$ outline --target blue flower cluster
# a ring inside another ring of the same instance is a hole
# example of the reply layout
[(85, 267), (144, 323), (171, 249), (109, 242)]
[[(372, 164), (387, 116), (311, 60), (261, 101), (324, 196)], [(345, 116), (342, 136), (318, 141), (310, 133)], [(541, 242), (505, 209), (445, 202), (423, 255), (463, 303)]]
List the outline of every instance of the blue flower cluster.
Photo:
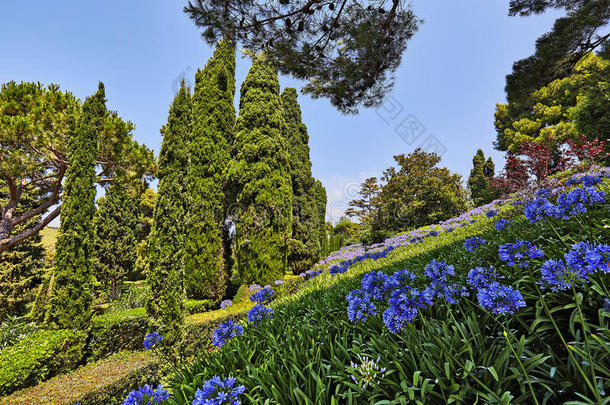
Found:
[(491, 218), (497, 215), (498, 215), (498, 211), (496, 210), (490, 210), (486, 212), (486, 214), (487, 218)]
[(390, 299), (388, 300), (389, 306), (383, 313), (383, 319), (384, 323), (389, 330), (394, 333), (398, 333), (403, 329), (406, 324), (411, 322), (418, 315), (418, 309), (423, 309), (432, 305), (432, 301), (428, 295), (418, 289), (405, 286), (404, 288), (396, 290), (392, 293)]
[(588, 242), (578, 242), (572, 246), (571, 250), (564, 254), (564, 260), (548, 260), (541, 266), (541, 279), (539, 284), (542, 288), (549, 289), (553, 291), (561, 291), (573, 288), (578, 287), (589, 282), (588, 276), (596, 272), (610, 273), (610, 246), (602, 244), (594, 245)]
[(250, 296), (250, 302), (264, 303), (269, 301), (273, 299), (275, 295), (275, 294), (273, 290), (270, 286), (266, 286), (266, 287), (260, 289)]
[(266, 307), (260, 303), (255, 305), (252, 309), (248, 311), (247, 317), (249, 323), (253, 323), (255, 325), (260, 325), (264, 320), (273, 318), (274, 313), (273, 309)]
[(376, 300), (380, 300), (384, 299), (389, 290), (391, 286), (389, 282), (389, 277), (386, 273), (373, 271), (373, 272), (366, 273), (361, 282), (362, 290), (369, 294)]
[(586, 187), (594, 186), (602, 182), (603, 180), (602, 176), (597, 176), (590, 174), (586, 174), (581, 176), (575, 175), (570, 178), (566, 183), (568, 185), (573, 185), (582, 184)]
[(162, 385), (160, 385), (155, 389), (149, 385), (144, 385), (146, 386), (140, 387), (136, 390), (130, 392), (124, 400), (123, 405), (133, 405), (156, 404), (162, 403), (164, 401), (168, 400), (170, 395), (168, 391), (164, 389)]
[(429, 232), (429, 236), (435, 237), (436, 236), (439, 234), (436, 230), (433, 230)]
[(497, 221), (494, 226), (497, 232), (502, 230), (509, 225), (512, 224), (512, 221), (505, 219), (501, 219)]
[(329, 272), (332, 276), (343, 273), (347, 272), (350, 266), (354, 264), (362, 261), (368, 259), (377, 260), (381, 258), (386, 258), (388, 253), (396, 248), (393, 246), (389, 246), (384, 249), (380, 251), (372, 252), (368, 252), (362, 255), (360, 255), (352, 259), (348, 260), (341, 261), (338, 265), (334, 265), (329, 268)]
[(279, 279), (274, 282), (275, 286), (278, 286), (284, 284), (284, 281)]
[(368, 293), (362, 290), (354, 290), (349, 292), (347, 296), (348, 305), (347, 307), (348, 317), (352, 322), (357, 323), (361, 321), (366, 321), (369, 317), (377, 315), (377, 310), (376, 306), (372, 301), (372, 296)]
[(488, 267), (490, 268), (477, 267), (469, 271), (467, 277), (467, 283), (472, 287), (476, 289), (480, 289), (488, 287), (491, 283), (501, 278), (493, 266)]
[(531, 244), (531, 242), (522, 240), (518, 240), (513, 243), (508, 243), (499, 247), (499, 258), (509, 266), (519, 265), (517, 267), (529, 267), (528, 259), (536, 259), (544, 256), (544, 253), (539, 249)]
[(192, 405), (217, 405), (226, 404), (237, 405), (241, 404), (239, 396), (243, 394), (246, 389), (244, 385), (236, 385), (236, 379), (232, 377), (225, 378), (224, 380), (217, 376), (213, 376), (210, 380), (205, 381), (201, 389), (197, 389)]
[(145, 350), (149, 350), (152, 349), (155, 344), (161, 342), (163, 338), (162, 334), (161, 336), (157, 331), (149, 333), (144, 337), (143, 344), (145, 348)]
[(217, 347), (222, 347), (226, 343), (233, 337), (242, 336), (244, 332), (243, 326), (230, 320), (227, 320), (219, 325), (214, 331), (212, 337), (212, 344)]
[(434, 260), (424, 267), (424, 274), (429, 278), (430, 282), (429, 286), (423, 291), (430, 299), (434, 299), (436, 297), (442, 297), (448, 304), (456, 304), (459, 299), (458, 297), (468, 296), (468, 292), (466, 288), (458, 283), (452, 282), (452, 279), (455, 275), (454, 266), (449, 265), (445, 262)]
[(227, 300), (223, 300), (220, 305), (221, 310), (222, 309), (225, 309), (231, 306), (232, 304), (232, 300), (228, 299)]
[(464, 243), (464, 247), (468, 252), (472, 252), (477, 248), (482, 245), (486, 243), (487, 242), (483, 239), (479, 237), (472, 237), (467, 239)]
[(514, 314), (514, 312), (526, 305), (523, 299), (521, 292), (509, 286), (503, 285), (497, 282), (492, 282), (484, 288), (478, 289), (477, 296), (478, 301), (481, 307), (495, 314)]
[(587, 207), (606, 201), (606, 193), (591, 186), (583, 188), (577, 188), (562, 193), (558, 196), (556, 205), (552, 203), (548, 200), (549, 193), (538, 193), (535, 199), (526, 203), (524, 213), (527, 219), (532, 223), (534, 223), (548, 217), (567, 219), (574, 215), (587, 212)]

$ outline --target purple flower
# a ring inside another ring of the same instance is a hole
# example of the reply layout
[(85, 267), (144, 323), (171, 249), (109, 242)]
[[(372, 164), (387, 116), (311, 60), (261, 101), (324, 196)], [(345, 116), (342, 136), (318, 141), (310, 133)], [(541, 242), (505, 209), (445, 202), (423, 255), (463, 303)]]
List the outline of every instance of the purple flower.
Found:
[(243, 326), (232, 321), (228, 320), (220, 324), (214, 331), (212, 337), (212, 344), (217, 347), (221, 347), (231, 339), (235, 337), (242, 336), (244, 332)]
[(479, 237), (472, 237), (467, 239), (464, 243), (464, 247), (468, 252), (472, 252), (477, 248), (482, 245), (486, 243), (487, 242), (483, 239)]
[(254, 284), (249, 287), (250, 292), (253, 293), (261, 289), (262, 288), (261, 286), (257, 284)]
[(517, 265), (520, 267), (529, 267), (528, 259), (533, 259), (543, 257), (544, 253), (539, 249), (531, 244), (529, 241), (518, 240), (513, 243), (508, 243), (499, 247), (499, 258), (509, 266)]
[(147, 385), (140, 387), (136, 390), (130, 392), (124, 400), (123, 405), (157, 404), (161, 403), (164, 401), (168, 400), (170, 395), (168, 391), (164, 389), (161, 383), (155, 390), (151, 385)]
[(523, 299), (522, 295), (519, 291), (508, 286), (502, 285), (496, 282), (493, 282), (485, 288), (479, 289), (477, 295), (478, 301), (482, 308), (496, 314), (514, 314), (514, 312), (526, 305)]
[(232, 305), (232, 301), (228, 299), (227, 300), (223, 300), (220, 305), (221, 310), (222, 309), (225, 309), (231, 306)]
[(154, 332), (148, 333), (145, 337), (143, 341), (143, 344), (145, 348), (145, 350), (149, 350), (154, 347), (155, 344), (160, 342), (163, 340), (163, 336), (161, 335), (156, 331)]
[(277, 286), (284, 284), (284, 281), (282, 280), (278, 280), (280, 279), (276, 280), (274, 283), (276, 287)]
[(240, 405), (239, 396), (243, 394), (246, 389), (244, 385), (236, 385), (236, 379), (232, 377), (225, 378), (224, 381), (218, 376), (214, 376), (209, 380), (205, 381), (202, 388), (197, 390), (192, 405), (218, 405), (223, 404)]

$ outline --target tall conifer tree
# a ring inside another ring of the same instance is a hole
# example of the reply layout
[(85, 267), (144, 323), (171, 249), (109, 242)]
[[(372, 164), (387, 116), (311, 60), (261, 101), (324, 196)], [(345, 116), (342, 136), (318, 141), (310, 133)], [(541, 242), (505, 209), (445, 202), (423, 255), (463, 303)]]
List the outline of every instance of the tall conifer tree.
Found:
[(325, 189), (323, 185), (320, 180), (315, 180), (314, 190), (314, 194), (316, 199), (317, 221), (318, 239), (319, 237), (322, 253), (322, 255), (326, 255), (330, 252), (326, 220), (326, 216), (327, 194)]
[(269, 283), (282, 277), (286, 267), (287, 245), (292, 233), (292, 187), (290, 177), (289, 154), (285, 138), (286, 124), (283, 116), (277, 72), (259, 56), (254, 62), (241, 88), (240, 110), (236, 125), (234, 151), (234, 157), (230, 163), (227, 172), (227, 177), (232, 187), (232, 192), (241, 208), (241, 212), (237, 221), (237, 260), (242, 281), (246, 283)]
[(494, 176), (495, 166), (490, 156), (486, 161), (484, 153), (481, 149), (478, 149), (473, 159), (473, 164), (468, 181), (468, 186), (471, 192), (471, 197), (473, 201), (477, 206), (491, 202), (494, 198), (494, 194), (490, 187), (491, 178)]
[(187, 233), (185, 264), (186, 288), (188, 297), (221, 299), (226, 291), (229, 275), (224, 267), (221, 231), (226, 206), (223, 185), (223, 172), (230, 159), (230, 145), (232, 141), (235, 122), (235, 110), (233, 102), (235, 89), (235, 47), (232, 41), (226, 38), (220, 41), (212, 57), (203, 69), (197, 72), (192, 102), (193, 125), (190, 146), (190, 165), (188, 178), (190, 201), (189, 225)]
[(293, 88), (286, 88), (282, 93), (282, 105), (287, 126), (286, 137), (290, 153), (290, 164), (293, 195), (293, 228), (288, 260), (288, 266), (296, 274), (303, 272), (311, 268), (320, 256), (320, 240), (318, 227), (319, 217), (316, 205), (316, 198), (314, 190), (315, 180), (312, 176), (309, 144), (309, 138), (306, 127), (301, 118), (301, 110), (297, 100), (297, 91)]
[(105, 102), (105, 94), (104, 85), (100, 82), (97, 92), (85, 100), (77, 128), (68, 141), (68, 154), (69, 166), (66, 173), (65, 194), (62, 206), (60, 230), (56, 248), (53, 285), (46, 314), (45, 321), (52, 328), (85, 329), (89, 327), (91, 318), (92, 289), (93, 217), (95, 212), (96, 178), (95, 170), (98, 138), (103, 128), (104, 119), (107, 113)]
[(154, 329), (163, 334), (165, 342), (173, 343), (180, 340), (184, 315), (184, 248), (186, 228), (185, 220), (189, 203), (187, 186), (184, 181), (187, 175), (189, 162), (188, 149), (192, 118), (191, 111), (191, 97), (183, 81), (170, 109), (167, 124), (162, 128), (163, 140), (159, 160), (159, 186), (153, 215), (154, 219), (149, 242), (147, 279), (152, 293), (146, 307)]

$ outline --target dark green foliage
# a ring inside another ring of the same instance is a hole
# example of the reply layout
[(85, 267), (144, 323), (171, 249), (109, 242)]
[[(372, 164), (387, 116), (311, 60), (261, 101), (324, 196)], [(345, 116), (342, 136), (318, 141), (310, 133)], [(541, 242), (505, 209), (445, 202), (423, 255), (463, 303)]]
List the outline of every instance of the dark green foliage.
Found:
[(556, 20), (551, 31), (538, 38), (536, 42), (536, 51), (532, 56), (515, 62), (513, 66), (513, 72), (506, 77), (506, 88), (507, 98), (510, 103), (522, 104), (527, 110), (529, 97), (535, 90), (548, 84), (554, 80), (569, 76), (573, 69), (581, 59), (603, 44), (610, 34), (602, 32), (607, 27), (610, 17), (610, 3), (606, 0), (574, 1), (554, 0), (550, 1), (528, 0), (511, 0), (510, 15), (519, 15), (524, 16), (541, 13), (550, 8), (559, 8), (567, 10), (567, 15)]
[(308, 80), (308, 84), (303, 87), (303, 91), (315, 97), (327, 97), (341, 112), (356, 112), (359, 106), (371, 107), (380, 104), (383, 98), (393, 87), (393, 74), (399, 66), (408, 41), (414, 34), (422, 21), (414, 14), (410, 3), (397, 0), (356, 1), (352, 0), (298, 0), (256, 1), (248, 0), (208, 1), (190, 0), (184, 10), (198, 27), (202, 29), (204, 39), (212, 45), (221, 35), (231, 35), (242, 43), (244, 48), (256, 53), (264, 52), (272, 65), (277, 66), (283, 74), (290, 74), (299, 79)]
[(227, 175), (236, 202), (241, 210), (237, 223), (237, 260), (242, 282), (266, 284), (282, 278), (286, 269), (287, 245), (292, 233), (292, 190), (288, 147), (284, 136), (286, 128), (282, 110), (277, 72), (261, 58), (254, 62), (241, 88), (240, 110), (236, 125), (234, 151), (234, 157), (228, 166)]
[(147, 280), (150, 287), (150, 299), (147, 304), (147, 309), (154, 330), (159, 331), (170, 344), (180, 341), (184, 319), (184, 248), (186, 229), (185, 220), (189, 202), (185, 181), (188, 168), (188, 142), (191, 125), (191, 97), (183, 82), (170, 109), (167, 124), (162, 128), (163, 140), (159, 160), (159, 184), (154, 213), (154, 221), (149, 242)]
[(127, 276), (128, 281), (135, 281), (144, 279), (147, 265), (148, 251), (148, 246), (154, 219), (154, 210), (157, 195), (156, 191), (148, 187), (140, 196), (139, 204), (139, 208), (141, 215), (138, 235), (137, 258), (135, 267)]
[(229, 275), (224, 267), (221, 232), (226, 206), (223, 190), (223, 173), (229, 161), (235, 121), (235, 110), (233, 102), (235, 89), (235, 47), (231, 40), (223, 39), (219, 43), (212, 57), (204, 68), (197, 72), (192, 102), (193, 120), (190, 148), (190, 164), (188, 178), (188, 190), (190, 199), (189, 216), (189, 224), (187, 232), (185, 263), (185, 274), (187, 297), (221, 299), (226, 291)]
[(321, 256), (325, 256), (329, 253), (328, 236), (327, 228), (326, 223), (326, 214), (327, 196), (326, 191), (320, 180), (316, 180), (315, 183), (313, 192), (315, 196), (315, 204), (317, 212), (318, 223), (317, 230), (321, 248)]
[(71, 330), (41, 330), (24, 339), (17, 344), (1, 351), (0, 356), (0, 395), (6, 395), (17, 390), (28, 387), (53, 376), (76, 368), (82, 360), (85, 343), (85, 337), (82, 332)]
[(366, 222), (373, 208), (373, 200), (377, 195), (381, 189), (376, 177), (369, 177), (360, 186), (359, 194), (360, 198), (350, 201), (349, 207), (345, 212), (346, 215), (350, 217), (357, 217), (362, 222)]
[(290, 153), (290, 166), (293, 196), (293, 217), (292, 238), (296, 241), (289, 244), (288, 268), (296, 274), (309, 270), (320, 257), (319, 217), (316, 205), (315, 182), (311, 170), (310, 152), (308, 144), (309, 138), (305, 124), (302, 123), (300, 106), (297, 101), (297, 91), (293, 88), (286, 88), (282, 93), (282, 106), (287, 127), (286, 138)]
[(8, 347), (16, 344), (23, 339), (33, 335), (38, 329), (36, 324), (22, 318), (7, 316), (0, 324), (0, 351)]
[(114, 312), (92, 318), (92, 327), (89, 336), (86, 353), (88, 361), (93, 361), (124, 350), (143, 350), (142, 342), (147, 332), (149, 325), (149, 321), (144, 308), (137, 308), (135, 309)]
[(65, 194), (63, 199), (60, 232), (56, 246), (55, 266), (53, 270), (54, 278), (45, 321), (50, 327), (60, 329), (85, 329), (89, 327), (91, 316), (92, 290), (93, 228), (92, 224), (95, 211), (96, 177), (95, 169), (98, 138), (103, 128), (103, 124), (106, 113), (104, 85), (100, 82), (98, 91), (84, 102), (82, 114), (76, 132), (68, 141), (68, 159), (70, 163), (66, 173)]
[[(23, 315), (26, 310), (26, 305), (34, 299), (36, 289), (41, 280), (44, 266), (44, 249), (41, 243), (41, 237), (39, 233), (19, 244), (11, 247), (6, 251), (0, 254), (0, 321), (11, 315)], [(16, 208), (16, 215), (21, 215), (33, 209), (41, 203), (30, 191), (24, 191)], [(20, 233), (41, 219), (39, 215), (15, 227), (14, 231)], [(0, 182), (0, 206), (4, 206), (8, 197), (6, 183)]]
[[(589, 139), (599, 138), (607, 141), (610, 137), (610, 72), (606, 81), (599, 81), (596, 85), (588, 89), (578, 101), (575, 107), (572, 111), (572, 118), (579, 133), (583, 134)], [(606, 152), (610, 153), (610, 145), (607, 145)]]
[(383, 186), (381, 191), (374, 201), (375, 209), (372, 215), (372, 227), (375, 234), (378, 230), (395, 231), (406, 230), (436, 223), (460, 214), (464, 212), (466, 207), (466, 199), (459, 175), (452, 173), (446, 168), (437, 167), (441, 157), (433, 153), (427, 153), (418, 148), (412, 153), (408, 155), (398, 155), (394, 157), (399, 166), (397, 171), (394, 167), (385, 170), (382, 180), (386, 182)]
[(495, 173), (495, 166), (490, 156), (486, 161), (484, 153), (481, 149), (478, 149), (473, 159), (473, 164), (468, 181), (468, 187), (471, 192), (471, 197), (475, 205), (478, 206), (491, 202), (496, 196), (490, 186), (490, 182)]
[(138, 226), (140, 222), (140, 213), (137, 199), (129, 196), (124, 184), (115, 181), (110, 187), (105, 197), (100, 200), (98, 209), (94, 218), (94, 224), (95, 240), (94, 244), (95, 254), (95, 261), (94, 274), (96, 278), (110, 288), (112, 300), (117, 300), (120, 287), (126, 275), (134, 270), (137, 258), (137, 240)]

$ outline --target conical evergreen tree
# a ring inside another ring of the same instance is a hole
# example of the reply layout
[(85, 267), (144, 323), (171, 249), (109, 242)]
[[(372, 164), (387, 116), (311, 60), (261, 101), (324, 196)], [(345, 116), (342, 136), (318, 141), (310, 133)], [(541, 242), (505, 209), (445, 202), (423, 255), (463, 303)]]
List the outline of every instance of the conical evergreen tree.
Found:
[(183, 81), (170, 109), (167, 124), (162, 128), (163, 140), (159, 160), (159, 186), (154, 211), (154, 219), (149, 242), (147, 278), (151, 293), (147, 308), (153, 328), (164, 336), (164, 342), (173, 343), (181, 339), (184, 316), (184, 248), (186, 229), (185, 220), (189, 203), (187, 186), (184, 181), (187, 175), (189, 162), (188, 149), (192, 118), (191, 111), (191, 97)]
[(232, 194), (241, 210), (237, 223), (237, 258), (239, 271), (244, 283), (269, 283), (281, 278), (286, 268), (287, 244), (292, 232), (292, 187), (290, 177), (289, 154), (285, 137), (286, 125), (283, 117), (277, 72), (262, 59), (258, 58), (254, 62), (241, 88), (240, 110), (236, 125), (234, 152), (234, 157), (230, 163), (227, 172), (227, 177), (232, 187)]
[(106, 111), (104, 86), (101, 82), (97, 92), (83, 102), (82, 113), (76, 131), (68, 141), (68, 154), (69, 166), (66, 172), (65, 193), (62, 204), (61, 223), (56, 248), (53, 284), (45, 319), (46, 323), (53, 328), (87, 329), (91, 321), (92, 285), (93, 228), (92, 223), (95, 210), (96, 180), (95, 165), (98, 137), (102, 130)]
[(298, 274), (311, 268), (320, 256), (320, 238), (318, 226), (319, 218), (316, 203), (316, 196), (314, 191), (315, 183), (311, 170), (310, 151), (308, 144), (309, 138), (306, 126), (302, 123), (301, 112), (297, 99), (297, 91), (293, 88), (286, 88), (282, 93), (282, 104), (287, 127), (286, 138), (290, 153), (290, 162), (293, 197), (293, 230), (288, 259), (288, 267), (294, 274)]
[[(41, 280), (44, 266), (44, 249), (41, 243), (41, 234), (36, 235), (0, 254), (0, 321), (8, 315), (17, 316), (24, 314), (27, 302), (34, 300), (34, 290)], [(26, 213), (40, 204), (39, 199), (29, 191), (25, 191), (21, 197), (15, 215)], [(4, 182), (0, 180), (0, 197), (1, 205), (4, 206), (9, 194), (8, 188)], [(36, 216), (24, 224), (18, 225), (14, 232), (20, 232), (27, 229), (40, 220), (40, 216)]]
[(322, 252), (322, 256), (328, 255), (330, 252), (330, 248), (327, 229), (326, 218), (327, 195), (324, 187), (320, 180), (315, 180), (314, 190), (315, 200), (315, 204), (317, 212), (317, 230)]
[(128, 273), (134, 270), (137, 258), (138, 228), (140, 218), (139, 201), (129, 194), (125, 184), (118, 180), (114, 180), (104, 197), (100, 199), (93, 223), (95, 236), (94, 242), (95, 256), (94, 276), (110, 288), (112, 300), (117, 300), (119, 289)]
[(493, 193), (490, 187), (490, 183), (491, 179), (494, 175), (495, 166), (490, 156), (486, 161), (484, 153), (481, 149), (478, 149), (473, 159), (473, 164), (468, 181), (468, 187), (471, 192), (471, 197), (475, 205), (477, 206), (491, 202), (494, 197)]
[(221, 229), (226, 207), (223, 189), (223, 172), (230, 159), (230, 145), (232, 141), (235, 122), (235, 110), (233, 102), (235, 89), (235, 46), (233, 42), (224, 38), (219, 43), (212, 57), (204, 68), (197, 72), (192, 102), (193, 121), (190, 148), (190, 164), (188, 182), (191, 205), (190, 210), (186, 245), (185, 266), (186, 288), (189, 297), (221, 299), (226, 291), (229, 276), (224, 268)]

